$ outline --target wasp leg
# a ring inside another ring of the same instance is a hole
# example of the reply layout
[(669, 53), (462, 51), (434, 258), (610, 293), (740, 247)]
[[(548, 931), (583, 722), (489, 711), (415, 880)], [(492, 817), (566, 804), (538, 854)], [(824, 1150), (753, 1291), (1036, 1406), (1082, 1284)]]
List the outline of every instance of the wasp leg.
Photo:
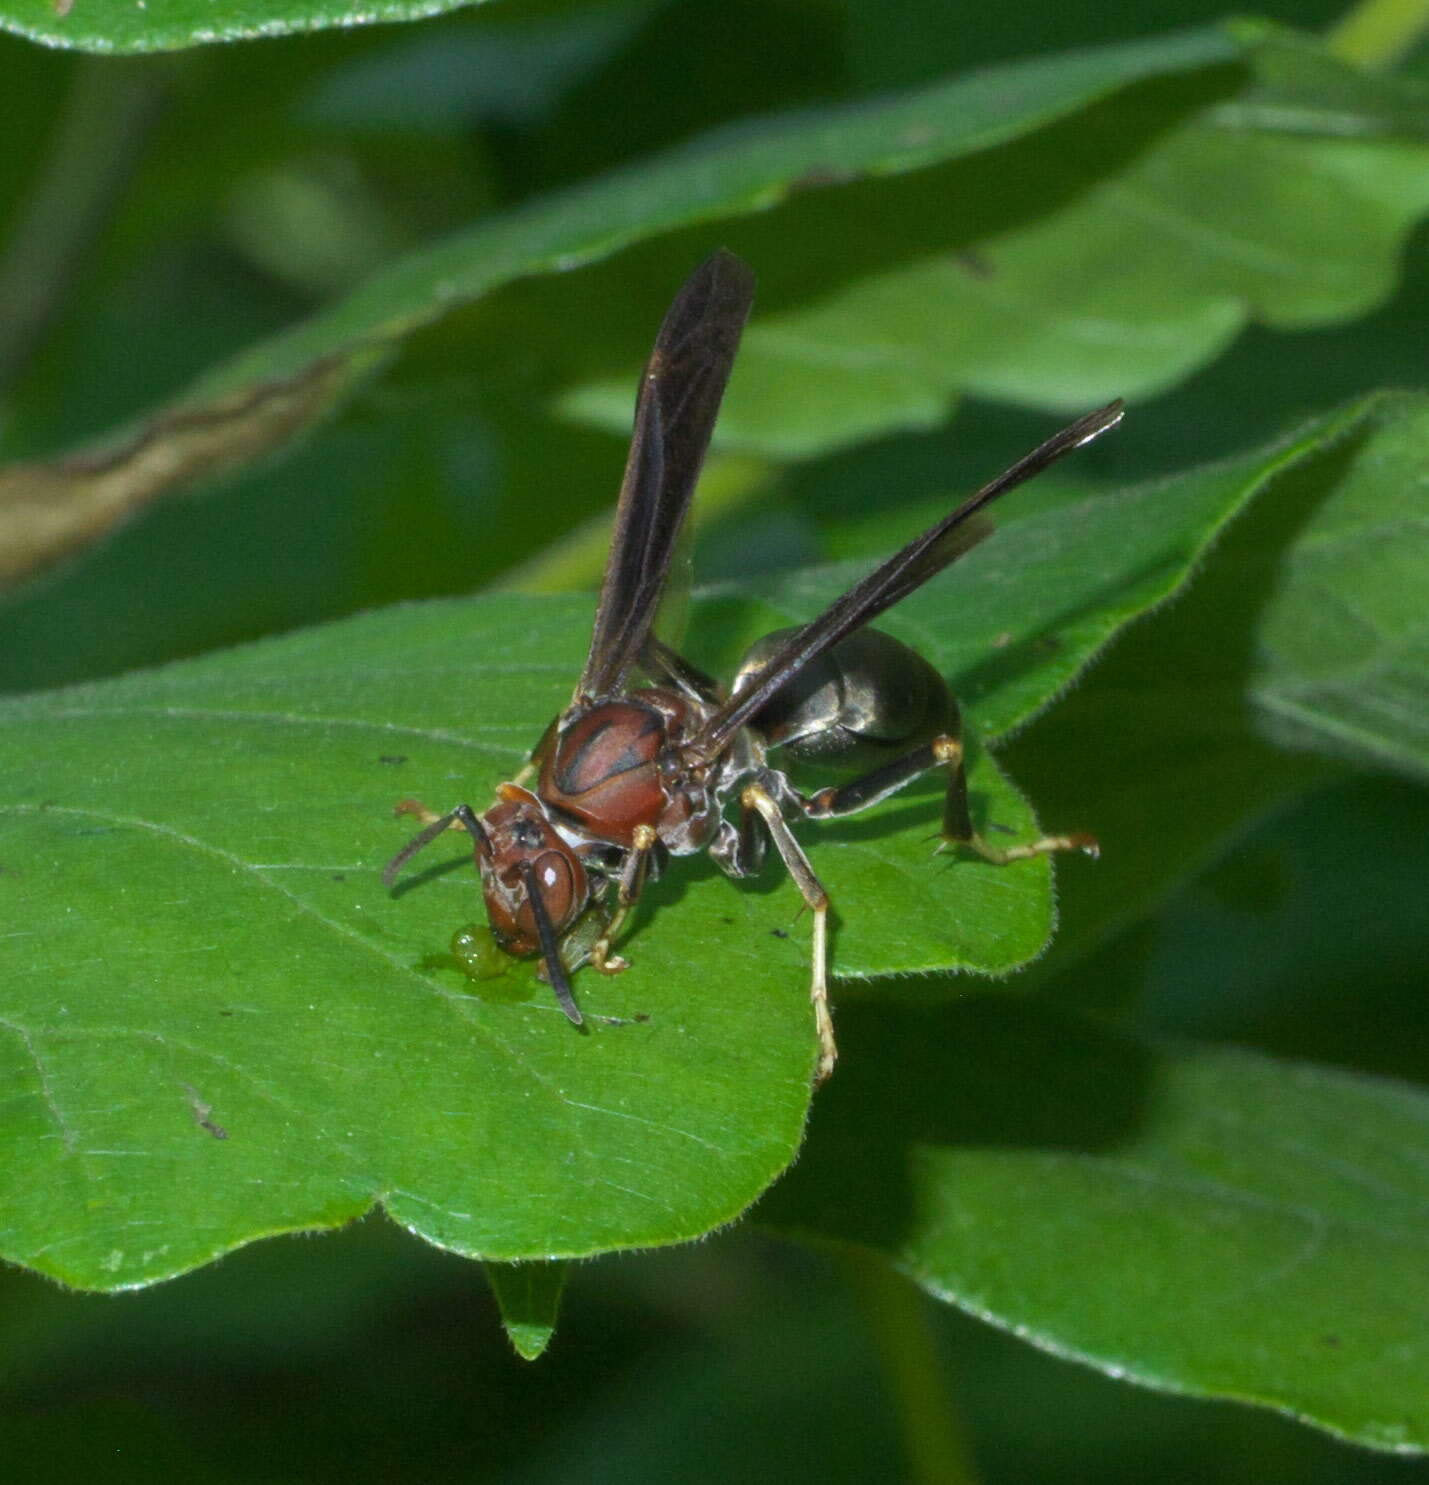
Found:
[(628, 967), (628, 961), (609, 952), (630, 909), (638, 899), (647, 878), (650, 859), (657, 841), (656, 831), (646, 824), (635, 828), (631, 847), (622, 865), (617, 888), (617, 905), (599, 938), (591, 948), (590, 957), (592, 963), (599, 972), (610, 974), (620, 973)]
[(816, 1086), (826, 1080), (833, 1071), (838, 1056), (828, 999), (827, 976), (827, 919), (829, 903), (827, 893), (789, 827), (775, 798), (758, 784), (750, 784), (741, 793), (741, 804), (761, 816), (785, 865), (813, 915), (812, 962), (810, 994), (820, 1049), (815, 1075)]
[[(411, 816), (424, 825), (434, 824), (439, 817), (438, 813), (432, 810), (421, 802), (411, 798), (404, 798), (394, 806), (393, 814), (397, 816)], [(450, 828), (459, 829), (466, 828), (456, 822), (455, 811), (446, 816)]]
[(758, 811), (750, 805), (741, 803), (738, 827), (724, 821), (707, 851), (715, 863), (727, 876), (736, 879), (757, 875), (761, 869), (766, 853), (768, 835)]
[(827, 818), (854, 813), (882, 800), (932, 768), (943, 767), (949, 771), (940, 848), (964, 846), (996, 865), (1060, 851), (1081, 851), (1096, 857), (1099, 845), (1093, 836), (1079, 833), (1041, 837), (1032, 842), (1004, 847), (994, 846), (973, 828), (969, 811), (964, 746), (960, 738), (944, 734), (908, 754), (842, 786), (822, 790), (803, 801), (804, 812), (811, 818)]

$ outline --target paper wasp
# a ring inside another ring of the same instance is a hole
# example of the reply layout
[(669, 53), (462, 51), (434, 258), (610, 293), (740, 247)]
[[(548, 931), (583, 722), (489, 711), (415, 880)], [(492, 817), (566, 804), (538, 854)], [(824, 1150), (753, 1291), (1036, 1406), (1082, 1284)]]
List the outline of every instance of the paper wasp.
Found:
[[(470, 835), (493, 936), (513, 956), (539, 955), (563, 1011), (580, 1025), (568, 975), (588, 959), (605, 973), (626, 967), (611, 949), (645, 882), (668, 858), (706, 850), (731, 878), (756, 873), (771, 841), (813, 914), (811, 996), (819, 1044), (817, 1079), (828, 1077), (836, 1058), (826, 979), (828, 897), (788, 821), (843, 816), (873, 805), (932, 768), (948, 773), (941, 838), (998, 863), (1061, 850), (1097, 851), (1089, 835), (1052, 836), (1000, 849), (983, 840), (970, 821), (958, 707), (941, 674), (909, 647), (866, 626), (991, 533), (982, 508), (1120, 421), (1120, 401), (1077, 419), (990, 482), (803, 626), (768, 635), (746, 653), (728, 694), (654, 635), (654, 620), (753, 297), (753, 272), (734, 254), (718, 250), (690, 276), (666, 314), (639, 384), (633, 434), (588, 654), (570, 703), (534, 748), (523, 782), (502, 783), (484, 815), (464, 803), (440, 817), (409, 800), (398, 808), (429, 822), (383, 872), (389, 887), (409, 858), (451, 827)], [(842, 766), (855, 775), (848, 782), (805, 795), (767, 759), (778, 748), (789, 758)], [(574, 932), (594, 912), (596, 938)]]

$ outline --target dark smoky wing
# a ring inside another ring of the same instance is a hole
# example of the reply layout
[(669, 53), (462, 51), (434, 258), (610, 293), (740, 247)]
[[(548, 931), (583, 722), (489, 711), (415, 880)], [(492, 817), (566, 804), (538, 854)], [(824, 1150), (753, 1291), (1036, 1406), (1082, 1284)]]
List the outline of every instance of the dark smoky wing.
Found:
[(916, 553), (909, 547), (847, 592), (814, 620), (797, 630), (752, 683), (726, 702), (691, 742), (690, 747), (704, 757), (716, 757), (736, 731), (747, 723), (790, 680), (815, 659), (895, 605), (959, 557), (993, 533), (991, 520), (967, 518), (941, 541), (924, 547), (920, 537)]
[(652, 635), (641, 655), (641, 668), (655, 684), (671, 687), (691, 698), (709, 705), (717, 704), (721, 699), (720, 687), (714, 679), (696, 667), (670, 646)]
[(991, 522), (979, 513), (991, 502), (1121, 421), (1123, 405), (1120, 399), (1068, 425), (985, 486), (838, 599), (819, 616), (794, 633), (760, 673), (754, 683), (727, 701), (689, 743), (690, 752), (705, 758), (716, 757), (738, 729), (750, 721), (785, 683), (820, 655), (888, 610), (993, 532)]
[(612, 544), (604, 575), (588, 657), (577, 688), (577, 697), (593, 698), (616, 693), (640, 658), (651, 630), (684, 518), (703, 462), (754, 293), (754, 276), (748, 265), (732, 253), (720, 249), (693, 272), (668, 310), (640, 381), (632, 442), (622, 483)]

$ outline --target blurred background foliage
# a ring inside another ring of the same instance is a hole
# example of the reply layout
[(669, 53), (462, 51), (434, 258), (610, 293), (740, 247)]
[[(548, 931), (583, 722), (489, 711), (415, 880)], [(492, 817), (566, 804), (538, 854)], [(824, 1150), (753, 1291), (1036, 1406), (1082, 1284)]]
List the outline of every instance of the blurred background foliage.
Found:
[[(841, 1261), (740, 1233), (694, 1249), (578, 1267), (553, 1351), (533, 1368), (512, 1359), (478, 1269), (412, 1242), (374, 1217), (336, 1237), (268, 1242), (158, 1290), (120, 1298), (66, 1295), (19, 1271), (0, 1276), (0, 1447), (27, 1480), (473, 1479), (861, 1479), (1355, 1481), (1406, 1479), (1423, 1465), (1361, 1452), (1263, 1411), (1153, 1395), (1042, 1354), (947, 1307), (903, 1317), (949, 1410), (931, 1422), (916, 1381), (880, 1364), (889, 1297)], [(117, 59), (46, 49), (0, 36), (7, 148), (0, 152), (0, 458), (42, 462), (136, 421), (248, 346), (355, 292), (408, 251), (724, 126), (793, 108), (843, 104), (1022, 57), (1164, 33), (1220, 19), (1210, 0), (1146, 0), (1134, 6), (877, 4), (870, 0), (495, 0), (431, 19)], [(0, 609), (0, 689), (19, 691), (104, 676), (397, 601), (518, 580), (591, 580), (589, 522), (610, 502), (625, 454), (606, 387), (627, 385), (671, 287), (713, 240), (754, 260), (770, 315), (804, 308), (891, 258), (960, 244), (959, 208), (985, 184), (976, 158), (934, 170), (947, 218), (922, 222), (931, 185), (811, 189), (775, 214), (663, 233), (578, 273), (519, 279), (416, 330), (306, 437), (182, 498), (160, 500), (103, 544), (16, 589)], [(1256, 752), (1255, 798), (1187, 847), (1169, 818), (1191, 798), (1167, 775), (1162, 806), (1117, 800), (1114, 785), (1162, 735), (1116, 701), (1197, 641), (1194, 602), (1153, 618), (1006, 757), (1047, 819), (1145, 817), (1146, 847), (1188, 851), (1171, 897), (1110, 926), (1071, 976), (1049, 961), (1039, 992), (1131, 1028), (1414, 1080), (1427, 1076), (1422, 902), (1429, 806), (1409, 782), (1334, 762)], [(1026, 508), (1248, 449), (1364, 390), (1424, 386), (1429, 228), (1385, 238), (1398, 271), (1382, 281), (1368, 253), (1357, 306), (1230, 317), (1186, 366), (1147, 381), (1130, 436), (1103, 441)], [(731, 502), (702, 525), (694, 562), (712, 580), (882, 549), (1047, 430), (1057, 396), (1004, 395), (969, 375), (937, 391), (921, 416), (786, 460), (752, 433), (713, 467)], [(990, 166), (1055, 195), (1036, 162), (1117, 148), (1124, 97), (1006, 146)], [(1148, 142), (1237, 88), (1213, 69), (1147, 85), (1139, 106)], [(1341, 22), (1340, 6), (1283, 0), (1261, 14), (1314, 33)], [(1429, 48), (1395, 58), (1405, 87), (1429, 85)], [(1074, 936), (1086, 885), (1067, 886), (1062, 917)], [(1151, 247), (1124, 262), (1127, 279), (1160, 272)], [(1214, 194), (1192, 171), (1178, 189)], [(1002, 205), (1035, 218), (1045, 202)], [(980, 272), (976, 232), (964, 268)]]

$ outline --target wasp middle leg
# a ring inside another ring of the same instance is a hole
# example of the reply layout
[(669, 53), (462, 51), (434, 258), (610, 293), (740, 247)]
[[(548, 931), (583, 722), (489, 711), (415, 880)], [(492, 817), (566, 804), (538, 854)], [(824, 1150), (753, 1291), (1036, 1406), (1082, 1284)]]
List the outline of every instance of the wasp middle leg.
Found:
[(838, 1059), (828, 996), (827, 973), (827, 922), (829, 901), (827, 893), (790, 828), (775, 797), (759, 783), (745, 786), (741, 796), (741, 805), (761, 817), (785, 865), (813, 915), (812, 956), (810, 994), (820, 1049), (814, 1084), (821, 1084), (830, 1076)]

